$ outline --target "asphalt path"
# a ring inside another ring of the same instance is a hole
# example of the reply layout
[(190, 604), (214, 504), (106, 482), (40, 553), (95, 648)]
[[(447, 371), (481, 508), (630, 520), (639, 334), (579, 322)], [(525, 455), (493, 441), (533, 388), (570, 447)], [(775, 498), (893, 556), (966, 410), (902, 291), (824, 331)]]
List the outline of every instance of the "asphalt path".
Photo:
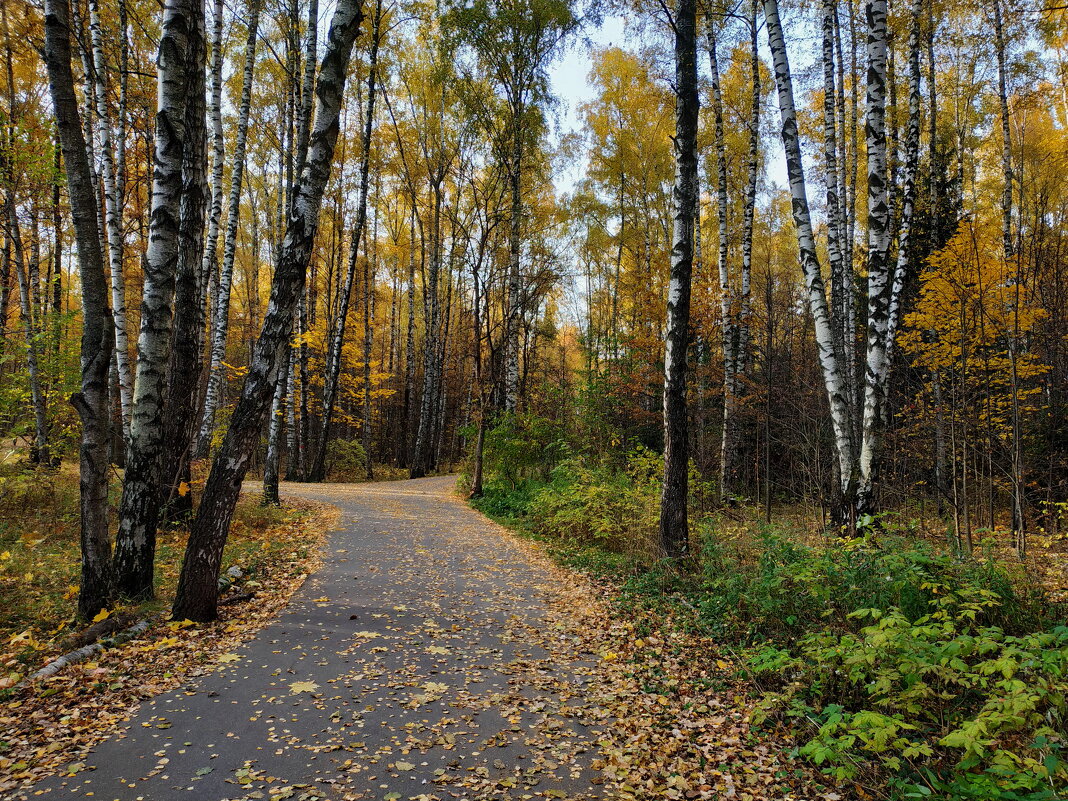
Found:
[(309, 578), (280, 617), (239, 648), (218, 669), (139, 707), (125, 728), (96, 748), (86, 761), (89, 769), (72, 777), (53, 777), (19, 794), (25, 798), (90, 798), (106, 801), (215, 801), (221, 799), (384, 799), (388, 801), (467, 799), (600, 798), (595, 761), (601, 712), (587, 696), (595, 662), (551, 612), (553, 593), (562, 576), (532, 549), (466, 506), (454, 493), (454, 477), (382, 483), (325, 485), (284, 484), (281, 493), (337, 504), (343, 514), (338, 529), (329, 534), (322, 568)]

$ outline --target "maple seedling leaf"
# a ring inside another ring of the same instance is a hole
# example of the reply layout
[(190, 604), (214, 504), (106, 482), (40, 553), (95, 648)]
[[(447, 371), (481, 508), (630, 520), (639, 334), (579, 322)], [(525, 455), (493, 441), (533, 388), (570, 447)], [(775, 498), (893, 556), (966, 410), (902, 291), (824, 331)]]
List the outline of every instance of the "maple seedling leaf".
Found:
[(291, 693), (295, 694), (303, 692), (313, 693), (319, 688), (318, 684), (312, 681), (299, 681), (289, 684)]

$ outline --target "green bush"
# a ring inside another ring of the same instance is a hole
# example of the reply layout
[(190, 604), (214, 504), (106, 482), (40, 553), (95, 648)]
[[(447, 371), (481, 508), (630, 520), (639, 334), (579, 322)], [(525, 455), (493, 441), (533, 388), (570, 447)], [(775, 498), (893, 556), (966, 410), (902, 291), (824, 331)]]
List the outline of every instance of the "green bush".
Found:
[(559, 538), (602, 547), (615, 553), (654, 554), (659, 511), (660, 473), (660, 457), (640, 447), (628, 457), (626, 470), (622, 472), (603, 467), (588, 467), (579, 459), (566, 460), (553, 471), (551, 481), (537, 490), (530, 507), (530, 525), (540, 532)]
[(754, 721), (770, 719), (791, 720), (809, 735), (800, 752), (839, 780), (874, 771), (885, 774), (901, 797), (1050, 800), (1068, 786), (1068, 769), (1061, 757), (1068, 730), (1064, 717), (1068, 701), (1068, 627), (1037, 627), (1047, 609), (1035, 595), (1019, 592), (1012, 573), (994, 563), (959, 562), (916, 544), (891, 539), (878, 548), (849, 542), (840, 548), (812, 549), (771, 539), (756, 568), (733, 580), (730, 591), (742, 601), (742, 613), (753, 627), (760, 625), (768, 642), (748, 650), (747, 668), (767, 691)]
[(568, 445), (558, 424), (545, 418), (528, 414), (503, 414), (494, 426), (486, 432), (484, 450), (484, 470), (487, 475), (508, 483), (514, 490), (524, 478), (536, 477), (546, 482), (552, 470), (568, 453)]
[(366, 453), (361, 443), (355, 440), (331, 439), (327, 446), (327, 473), (330, 480), (337, 482), (350, 482), (363, 480), (366, 476)]

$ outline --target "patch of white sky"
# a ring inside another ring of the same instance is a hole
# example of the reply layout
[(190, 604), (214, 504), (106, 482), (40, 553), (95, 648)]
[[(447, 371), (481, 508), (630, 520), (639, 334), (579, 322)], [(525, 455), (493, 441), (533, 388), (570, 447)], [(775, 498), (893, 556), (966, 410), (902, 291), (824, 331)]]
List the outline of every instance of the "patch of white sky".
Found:
[[(600, 26), (585, 29), (553, 64), (550, 71), (551, 90), (557, 102), (553, 141), (558, 145), (570, 134), (581, 135), (583, 128), (581, 106), (595, 97), (596, 90), (590, 80), (593, 54), (611, 45), (634, 51), (641, 49), (640, 33), (621, 16), (609, 14)], [(819, 66), (820, 49), (819, 32), (797, 9), (784, 12), (784, 24), (790, 36), (789, 48), (797, 104), (804, 105), (804, 87), (811, 85)], [(773, 192), (787, 187), (787, 174), (782, 146), (778, 137), (779, 115), (774, 86), (770, 86), (762, 112), (763, 127), (776, 133), (764, 137), (767, 188)], [(586, 173), (587, 161), (580, 146), (570, 159), (558, 159), (553, 184), (559, 196), (571, 194)], [(576, 263), (571, 266), (567, 306), (576, 323), (585, 316), (585, 294), (578, 277), (582, 272)], [(771, 61), (762, 24), (760, 34), (761, 57), (767, 66)], [(806, 172), (813, 175), (815, 153), (805, 152)], [(707, 56), (699, 60), (703, 76), (707, 79)], [(820, 205), (818, 196), (810, 190), (810, 199), (816, 209)], [(574, 256), (578, 248), (567, 248)]]
[[(557, 102), (555, 140), (558, 144), (569, 134), (580, 134), (582, 130), (581, 105), (595, 98), (595, 89), (590, 80), (593, 54), (611, 45), (634, 51), (641, 49), (640, 30), (618, 15), (608, 15), (599, 26), (586, 28), (567, 47), (550, 68), (550, 85)], [(804, 105), (804, 87), (810, 86), (819, 66), (820, 49), (819, 32), (808, 17), (798, 9), (783, 10), (784, 25), (788, 33), (791, 65), (794, 78), (796, 99), (799, 105)], [(559, 162), (554, 179), (558, 194), (570, 194), (583, 176), (587, 162), (580, 150), (573, 159)], [(782, 148), (777, 136), (765, 137), (768, 181), (771, 185), (786, 188), (787, 176)], [(764, 126), (778, 130), (778, 108), (774, 91), (770, 91), (762, 113)], [(771, 61), (762, 23), (760, 34), (761, 57), (767, 66)], [(699, 57), (703, 78), (707, 78), (706, 58)]]

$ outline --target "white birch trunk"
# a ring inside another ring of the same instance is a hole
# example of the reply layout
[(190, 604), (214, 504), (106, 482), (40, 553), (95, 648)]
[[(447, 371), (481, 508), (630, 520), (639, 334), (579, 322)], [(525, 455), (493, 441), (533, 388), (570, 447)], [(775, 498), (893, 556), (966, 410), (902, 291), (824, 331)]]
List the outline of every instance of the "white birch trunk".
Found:
[(830, 408), (840, 480), (840, 492), (847, 501), (854, 495), (856, 464), (853, 441), (853, 422), (846, 383), (834, 347), (833, 321), (829, 309), (813, 234), (800, 146), (790, 66), (776, 0), (765, 0), (764, 6), (782, 124), (781, 133), (786, 159), (800, 260), (805, 279), (809, 310), (812, 317), (819, 361)]
[(96, 128), (102, 165), (102, 179), (104, 187), (105, 229), (111, 282), (112, 312), (115, 328), (115, 354), (124, 436), (129, 437), (132, 416), (133, 384), (130, 362), (124, 274), (124, 252), (122, 226), (122, 206), (117, 184), (115, 155), (111, 140), (111, 127), (106, 79), (107, 72), (98, 0), (89, 0), (90, 30), (95, 78)]
[(244, 170), (259, 19), (259, 0), (250, 0), (248, 36), (246, 44), (242, 89), (238, 114), (238, 122), (232, 159), (231, 178), (223, 252), (223, 260), (219, 275), (216, 295), (213, 301), (213, 311), (208, 385), (197, 446), (197, 455), (202, 458), (208, 454), (214, 428), (214, 419), (220, 402), (225, 375), (224, 363), (229, 323), (229, 309), (240, 215), (240, 202)]
[(877, 459), (882, 430), (882, 416), (889, 366), (887, 361), (891, 280), (888, 264), (889, 220), (885, 122), (887, 59), (887, 0), (868, 0), (865, 7), (867, 22), (867, 74), (865, 127), (867, 160), (868, 208), (868, 310), (865, 389), (859, 462), (860, 477), (857, 512), (868, 513), (874, 510)]

